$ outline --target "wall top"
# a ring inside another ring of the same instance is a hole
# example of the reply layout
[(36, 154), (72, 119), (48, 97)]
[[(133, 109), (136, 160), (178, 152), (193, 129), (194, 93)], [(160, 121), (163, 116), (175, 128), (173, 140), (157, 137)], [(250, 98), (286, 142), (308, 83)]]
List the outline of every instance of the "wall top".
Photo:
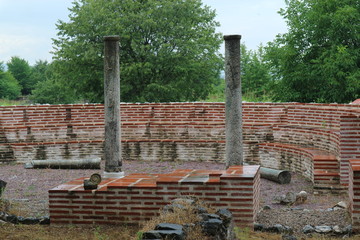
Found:
[(349, 104), (355, 104), (360, 105), (360, 98), (358, 99), (357, 99), (354, 101)]

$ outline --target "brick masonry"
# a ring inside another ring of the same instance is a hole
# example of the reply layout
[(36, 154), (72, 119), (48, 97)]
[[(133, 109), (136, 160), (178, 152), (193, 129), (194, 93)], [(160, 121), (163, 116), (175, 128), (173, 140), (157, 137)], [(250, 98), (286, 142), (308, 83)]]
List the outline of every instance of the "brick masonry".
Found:
[[(244, 160), (248, 163), (277, 168), (286, 168), (300, 173), (306, 176), (319, 186), (336, 184), (349, 185), (349, 193), (353, 200), (351, 207), (355, 227), (360, 224), (357, 201), (358, 181), (357, 169), (349, 171), (352, 159), (360, 159), (360, 105), (344, 104), (257, 103), (243, 103), (243, 124)], [(249, 227), (253, 223), (259, 204), (259, 183), (258, 166), (221, 171), (180, 170), (167, 175), (130, 175), (121, 180), (105, 179), (97, 191), (84, 191), (81, 186), (83, 179), (75, 180), (50, 191), (50, 215), (53, 223), (85, 224), (90, 223), (103, 224), (146, 220), (155, 215), (160, 208), (174, 198), (183, 195), (196, 195), (217, 207), (228, 207), (233, 211), (236, 221)], [(224, 103), (123, 103), (121, 107), (122, 129), (122, 155), (124, 159), (131, 160), (156, 161), (160, 160), (175, 161), (224, 161), (225, 135), (225, 116)], [(104, 107), (100, 104), (76, 104), (72, 105), (45, 105), (0, 107), (0, 162), (24, 162), (34, 159), (80, 159), (102, 157), (103, 153), (104, 119)]]
[[(267, 161), (268, 166), (286, 167), (302, 173), (311, 178), (315, 170), (311, 165), (307, 149), (312, 148), (327, 152), (331, 159), (336, 158), (338, 168), (336, 171), (339, 176), (331, 176), (335, 179), (339, 179), (344, 186), (348, 183), (348, 160), (360, 157), (359, 153), (360, 105), (352, 104), (312, 104), (290, 103), (243, 103), (243, 124), (244, 161), (253, 164), (262, 164)], [(121, 103), (122, 133), (122, 155), (124, 159), (150, 161), (166, 160), (171, 161), (224, 161), (225, 135), (225, 116), (224, 103), (205, 103), (196, 102), (192, 103)], [(104, 119), (103, 104), (74, 104), (72, 105), (52, 105), (8, 106), (0, 107), (0, 162), (14, 161), (23, 162), (35, 159), (81, 159), (102, 157), (103, 153)], [(320, 174), (326, 179), (325, 175), (334, 174), (333, 161), (327, 165), (323, 162)], [(278, 153), (263, 148), (269, 143), (277, 144)], [(272, 156), (271, 160), (264, 160), (264, 156)], [(287, 145), (293, 145), (291, 151)], [(279, 148), (282, 143), (285, 148)]]
[(352, 227), (354, 232), (359, 233), (360, 231), (360, 159), (352, 159), (350, 160), (349, 161), (349, 180), (348, 191), (350, 204), (349, 205), (349, 210), (352, 220)]
[(69, 182), (49, 190), (49, 208), (51, 224), (102, 224), (135, 223), (148, 220), (158, 214), (161, 208), (175, 198), (187, 196), (195, 196), (217, 208), (227, 208), (232, 212), (236, 225), (252, 228), (259, 208), (260, 180), (259, 166), (254, 165), (250, 166), (233, 166), (226, 170), (179, 170), (166, 174), (132, 174), (120, 179), (103, 179), (97, 190), (83, 190), (83, 178)]

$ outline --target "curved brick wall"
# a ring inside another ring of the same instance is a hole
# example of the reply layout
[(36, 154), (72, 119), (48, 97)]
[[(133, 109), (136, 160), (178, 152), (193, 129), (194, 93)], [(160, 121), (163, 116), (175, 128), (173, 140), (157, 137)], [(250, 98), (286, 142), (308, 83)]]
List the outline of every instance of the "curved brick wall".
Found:
[[(147, 161), (167, 160), (172, 161), (193, 161), (197, 160), (210, 161), (224, 161), (225, 134), (224, 103), (147, 103), (141, 104), (125, 103), (121, 105), (122, 129), (122, 155), (124, 159), (135, 159)], [(344, 184), (347, 180), (348, 160), (360, 157), (360, 140), (359, 128), (360, 105), (338, 104), (265, 103), (264, 103), (243, 103), (244, 142), (245, 162), (267, 164), (261, 157), (260, 145), (264, 143), (278, 143), (298, 145), (309, 148), (316, 148), (329, 153), (336, 157)], [(104, 130), (103, 105), (99, 104), (76, 104), (72, 105), (52, 105), (12, 106), (0, 107), (0, 162), (7, 162), (14, 161), (23, 162), (34, 159), (77, 159), (101, 157), (103, 149), (103, 134)], [(292, 162), (288, 161), (289, 168), (297, 169)], [(272, 161), (281, 161), (276, 158)], [(262, 152), (268, 154), (272, 152)]]

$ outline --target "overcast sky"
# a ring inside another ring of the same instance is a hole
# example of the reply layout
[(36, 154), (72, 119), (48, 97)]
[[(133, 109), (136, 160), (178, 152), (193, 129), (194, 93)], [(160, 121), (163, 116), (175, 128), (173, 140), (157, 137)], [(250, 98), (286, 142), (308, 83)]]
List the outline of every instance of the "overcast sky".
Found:
[[(67, 21), (69, 13), (68, 8), (72, 6), (73, 0), (0, 0), (0, 62), (8, 62), (12, 56), (17, 56), (26, 60), (32, 65), (38, 60), (46, 60), (51, 61), (52, 57), (50, 53), (52, 49), (52, 42), (51, 38), (55, 38), (57, 32), (55, 24), (59, 19)], [(260, 43), (266, 44), (268, 42), (273, 40), (277, 34), (286, 32), (286, 26), (285, 22), (277, 12), (285, 6), (284, 0), (203, 0), (203, 3), (216, 10), (217, 14), (216, 20), (220, 22), (221, 26), (217, 31), (226, 34), (242, 34), (242, 41), (246, 44), (248, 48), (256, 49)]]

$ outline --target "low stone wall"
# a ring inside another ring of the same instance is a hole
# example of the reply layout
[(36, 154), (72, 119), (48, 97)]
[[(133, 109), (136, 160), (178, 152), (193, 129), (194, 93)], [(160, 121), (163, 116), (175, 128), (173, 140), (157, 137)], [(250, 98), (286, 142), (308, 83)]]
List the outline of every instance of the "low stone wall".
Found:
[(237, 226), (252, 227), (259, 209), (260, 179), (259, 166), (235, 166), (225, 170), (177, 170), (168, 174), (132, 174), (120, 179), (104, 179), (99, 185), (98, 190), (83, 190), (83, 179), (75, 180), (61, 185), (49, 191), (49, 211), (52, 224), (101, 224), (136, 223), (147, 220), (158, 215), (160, 209), (174, 199), (184, 196), (194, 196), (216, 208), (228, 208), (233, 214), (233, 219)]

